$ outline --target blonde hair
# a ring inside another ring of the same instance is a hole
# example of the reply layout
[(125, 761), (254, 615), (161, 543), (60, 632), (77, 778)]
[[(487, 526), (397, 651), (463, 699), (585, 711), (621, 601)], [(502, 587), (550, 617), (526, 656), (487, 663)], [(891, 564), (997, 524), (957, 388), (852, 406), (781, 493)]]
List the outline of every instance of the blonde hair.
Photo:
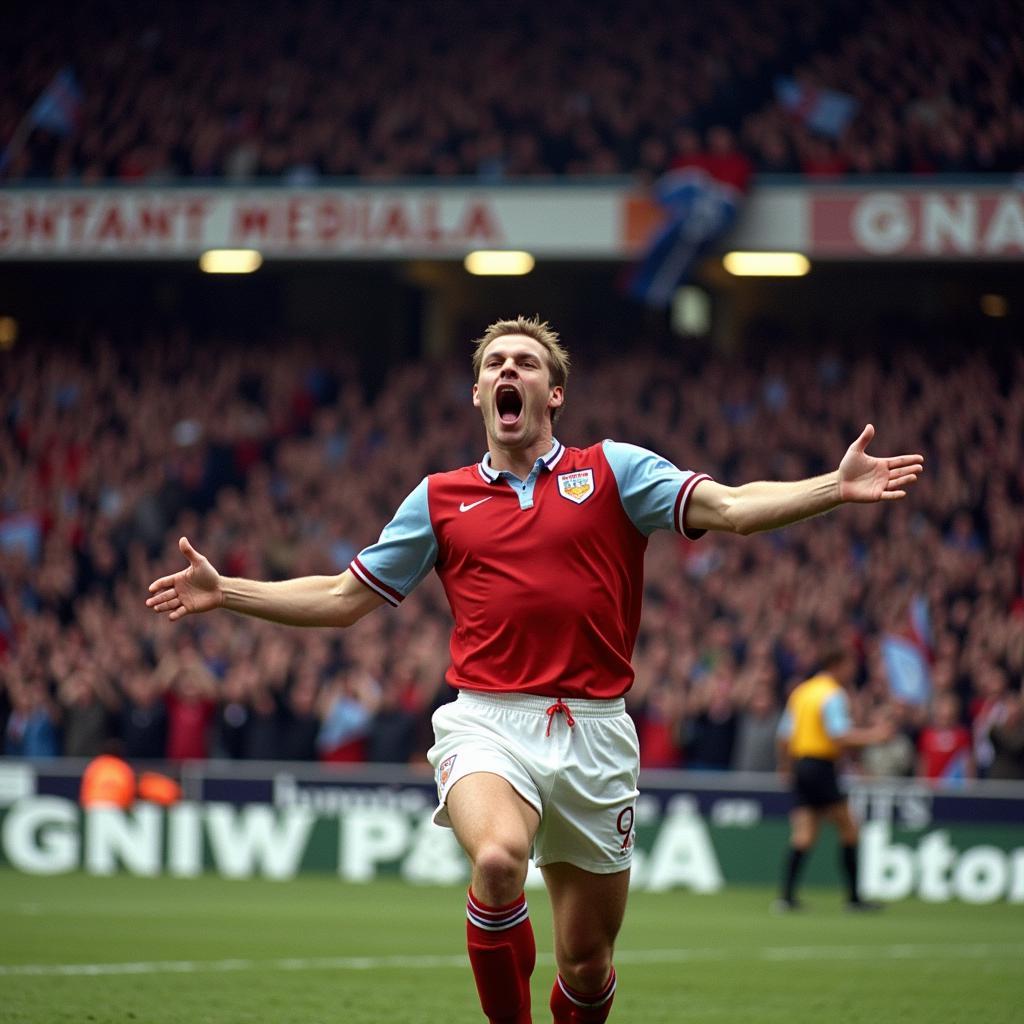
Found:
[[(545, 321), (541, 322), (537, 316), (529, 318), (521, 315), (514, 319), (500, 320), (489, 325), (483, 335), (474, 341), (472, 364), (474, 380), (479, 380), (484, 352), (488, 345), (496, 339), (507, 336), (525, 336), (538, 342), (546, 349), (549, 374), (549, 386), (566, 388), (571, 365), (568, 350), (562, 345), (558, 333)], [(550, 410), (553, 424), (561, 411), (561, 407)]]

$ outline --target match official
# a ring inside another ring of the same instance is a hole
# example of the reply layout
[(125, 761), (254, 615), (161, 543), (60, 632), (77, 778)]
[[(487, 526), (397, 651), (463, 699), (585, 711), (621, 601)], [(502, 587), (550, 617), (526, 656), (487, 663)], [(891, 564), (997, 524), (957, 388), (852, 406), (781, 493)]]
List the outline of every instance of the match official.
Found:
[(841, 867), (847, 883), (847, 908), (854, 911), (880, 909), (878, 905), (862, 900), (859, 895), (857, 860), (858, 826), (850, 811), (846, 795), (840, 790), (836, 766), (845, 751), (885, 741), (892, 735), (888, 723), (871, 728), (857, 728), (852, 725), (847, 692), (856, 677), (857, 662), (852, 652), (833, 648), (822, 657), (819, 673), (797, 686), (790, 695), (778, 729), (780, 770), (790, 778), (795, 802), (791, 815), (791, 840), (783, 874), (781, 895), (774, 905), (779, 912), (797, 910), (802, 906), (796, 896), (796, 886), (807, 856), (816, 843), (822, 821), (829, 820), (837, 829), (841, 846)]

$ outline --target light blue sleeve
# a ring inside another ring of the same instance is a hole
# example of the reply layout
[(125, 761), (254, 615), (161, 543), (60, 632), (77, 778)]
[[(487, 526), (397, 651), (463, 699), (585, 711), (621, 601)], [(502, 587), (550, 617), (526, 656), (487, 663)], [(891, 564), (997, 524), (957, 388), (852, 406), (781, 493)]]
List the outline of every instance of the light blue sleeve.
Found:
[(617, 483), (622, 504), (631, 521), (646, 536), (658, 529), (674, 530), (685, 535), (688, 539), (695, 540), (707, 531), (685, 530), (685, 509), (694, 488), (702, 480), (710, 479), (707, 475), (680, 470), (667, 460), (645, 448), (605, 439), (602, 447)]
[(830, 737), (836, 738), (848, 732), (852, 726), (849, 709), (849, 703), (844, 692), (836, 692), (826, 700), (822, 706), (822, 717), (825, 729)]
[(779, 740), (788, 740), (792, 738), (794, 727), (794, 720), (791, 713), (788, 709), (783, 712), (780, 718), (777, 728), (776, 735)]
[(430, 517), (428, 499), (428, 479), (424, 478), (402, 503), (392, 520), (383, 530), (377, 542), (361, 551), (351, 564), (350, 569), (360, 580), (392, 604), (397, 605), (432, 569), (436, 561), (438, 548)]

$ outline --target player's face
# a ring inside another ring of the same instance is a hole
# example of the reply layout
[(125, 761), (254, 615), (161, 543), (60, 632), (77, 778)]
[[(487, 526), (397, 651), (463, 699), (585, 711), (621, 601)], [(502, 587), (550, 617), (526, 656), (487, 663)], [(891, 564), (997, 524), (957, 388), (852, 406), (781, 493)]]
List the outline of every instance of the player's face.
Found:
[(560, 386), (551, 386), (547, 352), (540, 342), (525, 336), (509, 335), (494, 339), (484, 351), (478, 380), (473, 388), (473, 403), (481, 409), (489, 439), (504, 447), (526, 447), (551, 435), (550, 409), (562, 406), (563, 390)]

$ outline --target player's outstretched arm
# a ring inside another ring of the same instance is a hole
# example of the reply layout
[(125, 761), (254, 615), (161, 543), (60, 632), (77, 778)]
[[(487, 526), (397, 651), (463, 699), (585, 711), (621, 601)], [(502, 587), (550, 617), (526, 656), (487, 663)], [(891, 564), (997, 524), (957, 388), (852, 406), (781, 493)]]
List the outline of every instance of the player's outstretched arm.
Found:
[(149, 587), (150, 596), (145, 603), (156, 612), (167, 613), (170, 620), (221, 608), (283, 624), (299, 626), (349, 626), (382, 603), (383, 599), (360, 582), (348, 570), (337, 576), (312, 576), (277, 582), (267, 582), (221, 576), (205, 556), (192, 547), (187, 538), (181, 537), (178, 547), (190, 564), (177, 573), (157, 579)]
[(746, 534), (777, 528), (826, 512), (844, 502), (869, 502), (897, 500), (906, 496), (908, 488), (915, 483), (923, 469), (923, 456), (916, 454), (882, 457), (870, 456), (866, 450), (874, 434), (874, 427), (869, 423), (847, 451), (836, 471), (806, 480), (791, 482), (758, 481), (735, 487), (728, 487), (711, 480), (702, 481), (694, 488), (686, 512), (686, 526), (693, 530), (715, 530)]

